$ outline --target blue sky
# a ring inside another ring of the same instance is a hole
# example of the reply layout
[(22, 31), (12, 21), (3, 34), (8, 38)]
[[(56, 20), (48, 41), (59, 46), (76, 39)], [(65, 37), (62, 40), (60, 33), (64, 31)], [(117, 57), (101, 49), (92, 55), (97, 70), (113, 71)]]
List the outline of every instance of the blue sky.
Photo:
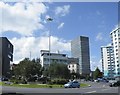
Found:
[[(48, 49), (48, 34), (50, 30), (51, 36), (51, 50), (54, 52), (58, 50), (62, 53), (66, 53), (70, 56), (71, 56), (70, 47), (70, 41), (75, 38), (79, 36), (85, 36), (89, 37), (90, 41), (90, 51), (91, 65), (91, 69), (93, 70), (98, 66), (101, 70), (101, 58), (100, 47), (103, 46), (108, 45), (111, 41), (110, 36), (110, 32), (115, 28), (118, 23), (118, 9), (117, 2), (108, 2), (104, 3), (100, 2), (72, 2), (70, 3), (66, 2), (61, 2), (57, 3), (53, 2), (52, 3), (34, 4), (24, 3), (26, 4), (8, 3), (6, 4), (0, 3), (1, 8), (3, 9), (2, 30), (2, 36), (4, 36), (8, 37), (15, 46), (14, 55), (15, 55), (14, 59), (14, 63), (15, 62), (19, 61), (25, 57), (29, 57), (29, 53), (31, 50), (32, 54), (32, 58), (39, 57), (39, 55), (38, 51), (42, 49)], [(52, 17), (54, 21), (50, 22), (47, 22), (46, 19), (48, 17)], [(9, 18), (8, 16), (7, 14), (9, 14)], [(15, 10), (18, 9), (17, 11)]]

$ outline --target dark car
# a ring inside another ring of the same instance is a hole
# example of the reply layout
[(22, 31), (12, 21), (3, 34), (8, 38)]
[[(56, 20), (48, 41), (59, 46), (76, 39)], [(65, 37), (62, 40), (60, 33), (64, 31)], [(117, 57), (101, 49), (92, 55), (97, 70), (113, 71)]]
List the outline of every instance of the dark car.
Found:
[(0, 80), (3, 81), (8, 81), (8, 78), (4, 77), (1, 77)]
[(120, 81), (115, 82), (111, 83), (108, 85), (111, 87), (118, 87), (119, 86), (120, 88)]
[(70, 81), (72, 82), (69, 82), (63, 86), (66, 88), (79, 88), (80, 87), (80, 83), (77, 81)]

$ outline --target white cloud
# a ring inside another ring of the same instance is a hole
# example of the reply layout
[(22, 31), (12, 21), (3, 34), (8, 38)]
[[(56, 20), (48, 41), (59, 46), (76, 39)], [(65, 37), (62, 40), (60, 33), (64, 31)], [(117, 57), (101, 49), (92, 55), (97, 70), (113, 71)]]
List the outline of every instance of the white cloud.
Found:
[(2, 22), (2, 24), (0, 24), (0, 29), (2, 29), (2, 31), (0, 31), (1, 32), (6, 32), (11, 31), (19, 33), (20, 35), (27, 36), (32, 36), (32, 35), (34, 31), (35, 30), (39, 29), (43, 29), (44, 27), (41, 22), (42, 22), (41, 17), (40, 19), (41, 15), (42, 14), (46, 13), (47, 9), (47, 7), (42, 3), (17, 3), (13, 5), (10, 5), (7, 3), (0, 2), (0, 6), (1, 18), (3, 19), (0, 19), (0, 22)]
[(55, 14), (59, 16), (63, 16), (67, 15), (70, 11), (70, 5), (65, 5), (61, 7), (57, 7), (55, 10)]
[(58, 29), (62, 28), (64, 25), (63, 21), (58, 27)]
[[(15, 38), (11, 39), (11, 41), (14, 46), (14, 62), (18, 62), (17, 63), (21, 60), (25, 58), (25, 57), (30, 58), (30, 51), (31, 53), (31, 58), (35, 58), (40, 57), (40, 50), (48, 50), (49, 44), (48, 45), (49, 40), (48, 42), (48, 38), (47, 36), (43, 36), (41, 37), (36, 37), (38, 38), (34, 37), (29, 37)], [(51, 36), (51, 51), (54, 52), (58, 51), (58, 50), (62, 52), (67, 51), (65, 52), (70, 52), (70, 41), (65, 41), (67, 40), (56, 38), (58, 37)]]
[(103, 34), (101, 33), (102, 32), (98, 33), (96, 37), (96, 41), (99, 41), (103, 40), (103, 36), (102, 38)]

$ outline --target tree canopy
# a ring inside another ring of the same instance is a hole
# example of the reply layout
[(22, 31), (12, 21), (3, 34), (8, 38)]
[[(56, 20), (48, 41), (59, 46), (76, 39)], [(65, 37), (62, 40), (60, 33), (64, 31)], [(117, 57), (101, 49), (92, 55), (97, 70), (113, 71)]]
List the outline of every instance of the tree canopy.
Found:
[(28, 80), (33, 77), (36, 76), (41, 76), (42, 72), (41, 70), (42, 70), (40, 63), (39, 64), (38, 59), (35, 59), (31, 60), (33, 61), (29, 60), (29, 58), (25, 58), (24, 60), (20, 61), (20, 63), (16, 66), (13, 68), (13, 73), (15, 77), (19, 78), (20, 77)]
[(96, 79), (100, 77), (102, 77), (101, 72), (97, 66), (96, 70), (95, 70), (93, 75), (94, 79)]
[(59, 63), (51, 63), (49, 67), (45, 70), (44, 71), (44, 75), (50, 76), (52, 78), (69, 78), (70, 76), (70, 72), (67, 67), (67, 64)]

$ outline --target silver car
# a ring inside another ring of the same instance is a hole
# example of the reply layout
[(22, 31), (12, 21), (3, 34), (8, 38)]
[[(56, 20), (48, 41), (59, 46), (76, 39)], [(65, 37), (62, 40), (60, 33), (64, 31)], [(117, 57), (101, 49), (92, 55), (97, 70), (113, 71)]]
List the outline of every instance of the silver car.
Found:
[(79, 88), (80, 87), (80, 83), (77, 81), (70, 81), (72, 82), (69, 82), (63, 86), (66, 88)]

